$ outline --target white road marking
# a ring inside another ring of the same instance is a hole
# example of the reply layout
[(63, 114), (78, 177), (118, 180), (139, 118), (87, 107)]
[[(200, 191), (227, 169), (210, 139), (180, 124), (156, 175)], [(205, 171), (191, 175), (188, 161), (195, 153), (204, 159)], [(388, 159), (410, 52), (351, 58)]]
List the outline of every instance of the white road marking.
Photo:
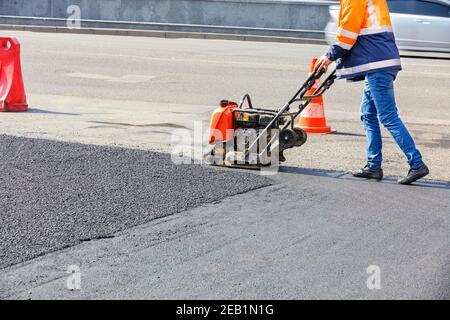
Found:
[(450, 68), (450, 63), (446, 65), (442, 64), (425, 64), (413, 63), (403, 62), (403, 59), (402, 61), (402, 65), (410, 66), (427, 67), (433, 67), (442, 68), (442, 67), (446, 68)]
[[(137, 59), (157, 61), (177, 62), (184, 63), (216, 64), (225, 65), (235, 65), (243, 67), (260, 67), (265, 66), (269, 67), (288, 68), (294, 70), (301, 68), (308, 70), (310, 64), (285, 64), (263, 63), (254, 63), (246, 61), (213, 60), (201, 59), (190, 58), (154, 57), (145, 56), (129, 55), (118, 54), (96, 53), (83, 53), (83, 56), (100, 56), (116, 58)], [(73, 52), (64, 52), (64, 55), (69, 55), (74, 54)], [(63, 52), (58, 51), (58, 55)], [(44, 52), (46, 50), (38, 50)], [(50, 52), (54, 53), (54, 51), (46, 51)]]
[(68, 73), (64, 75), (71, 77), (84, 79), (88, 79), (101, 80), (109, 82), (134, 83), (141, 83), (148, 82), (154, 79), (155, 77), (156, 76), (134, 75), (126, 75), (119, 77), (114, 77), (103, 75), (98, 74), (80, 73)]
[(446, 73), (434, 72), (429, 72), (417, 71), (403, 70), (402, 73), (413, 74), (419, 75), (432, 76), (441, 76), (450, 78), (450, 72)]

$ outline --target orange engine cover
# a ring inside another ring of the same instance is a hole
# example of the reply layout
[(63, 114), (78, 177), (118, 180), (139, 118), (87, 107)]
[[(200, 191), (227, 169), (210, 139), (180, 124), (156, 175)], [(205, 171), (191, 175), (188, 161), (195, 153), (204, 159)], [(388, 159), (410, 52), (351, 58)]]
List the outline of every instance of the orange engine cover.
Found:
[(234, 102), (223, 100), (221, 103), (221, 107), (215, 109), (212, 115), (210, 126), (210, 130), (208, 142), (211, 144), (218, 142), (230, 141), (234, 137), (233, 132), (233, 116), (232, 109), (237, 108), (237, 104)]

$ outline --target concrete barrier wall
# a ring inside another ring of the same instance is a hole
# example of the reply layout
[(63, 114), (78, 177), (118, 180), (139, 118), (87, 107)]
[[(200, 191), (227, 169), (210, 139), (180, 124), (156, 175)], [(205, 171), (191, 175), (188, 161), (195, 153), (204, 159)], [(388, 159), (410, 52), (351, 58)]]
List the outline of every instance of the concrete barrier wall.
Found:
[[(227, 33), (236, 34), (248, 34), (270, 36), (304, 37), (322, 39), (324, 29), (329, 18), (328, 8), (332, 1), (318, 1), (314, 2), (302, 1), (264, 0), (0, 0), (0, 24), (26, 24), (64, 26), (65, 20), (69, 15), (66, 9), (71, 5), (78, 5), (81, 10), (82, 27), (130, 29), (140, 29)], [(27, 19), (23, 17), (39, 17), (58, 18), (49, 20), (41, 19)]]

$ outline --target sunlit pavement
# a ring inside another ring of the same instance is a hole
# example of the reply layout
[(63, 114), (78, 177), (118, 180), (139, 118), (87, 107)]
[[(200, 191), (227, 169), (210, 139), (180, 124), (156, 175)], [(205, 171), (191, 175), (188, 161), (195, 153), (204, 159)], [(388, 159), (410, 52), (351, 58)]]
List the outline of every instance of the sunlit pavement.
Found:
[[(3, 270), (0, 280), (1, 297), (38, 298), (316, 298), (449, 298), (450, 196), (448, 160), (450, 155), (449, 110), (450, 60), (405, 58), (396, 86), (400, 114), (410, 129), (431, 171), (429, 178), (417, 186), (407, 187), (396, 185), (395, 178), (407, 172), (405, 160), (388, 133), (384, 131), (384, 168), (387, 179), (380, 183), (354, 180), (345, 171), (363, 166), (365, 159), (365, 139), (358, 113), (362, 84), (339, 82), (324, 96), (327, 121), (338, 132), (328, 135), (311, 136), (303, 147), (285, 152), (289, 162), (273, 177), (274, 185), (211, 203), (123, 231), (110, 238), (87, 242)], [(238, 100), (247, 92), (252, 95), (254, 103), (266, 107), (279, 108), (305, 79), (310, 58), (324, 52), (327, 47), (293, 44), (241, 42), (215, 40), (171, 39), (9, 32), (22, 42), (23, 68), (31, 110), (24, 114), (2, 114), (1, 133), (18, 136), (171, 152), (172, 132), (178, 129), (193, 135), (200, 122), (206, 128), (211, 112), (222, 98)], [(68, 291), (66, 287), (66, 268), (71, 265), (81, 266), (83, 290)], [(367, 267), (377, 265), (381, 271), (381, 289), (367, 288)]]

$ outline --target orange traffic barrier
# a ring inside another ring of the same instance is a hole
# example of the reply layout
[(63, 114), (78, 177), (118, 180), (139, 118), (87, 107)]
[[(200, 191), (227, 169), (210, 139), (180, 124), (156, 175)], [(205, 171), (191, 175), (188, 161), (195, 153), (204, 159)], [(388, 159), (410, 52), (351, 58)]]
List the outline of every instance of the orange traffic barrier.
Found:
[(20, 44), (15, 37), (0, 37), (0, 112), (11, 111), (9, 112), (27, 111), (28, 109), (22, 74), (20, 58)]
[[(324, 109), (323, 97), (321, 96), (311, 100), (307, 107), (300, 113), (299, 126), (308, 133), (328, 133), (332, 132), (331, 126), (327, 126)], [(312, 95), (317, 89), (320, 85), (320, 79), (318, 79), (312, 88), (308, 91), (306, 95)], [(312, 58), (310, 66), (310, 73), (313, 73), (317, 58)]]

